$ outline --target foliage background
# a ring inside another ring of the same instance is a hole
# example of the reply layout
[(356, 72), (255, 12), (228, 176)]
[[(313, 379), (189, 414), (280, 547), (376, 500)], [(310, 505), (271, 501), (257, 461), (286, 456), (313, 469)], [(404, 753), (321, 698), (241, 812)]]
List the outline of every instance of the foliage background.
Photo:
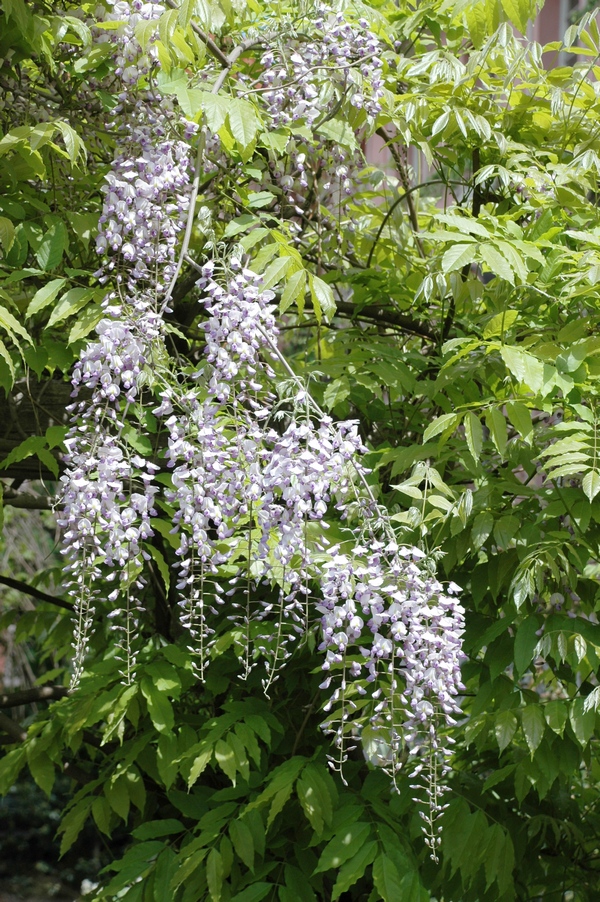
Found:
[[(60, 565), (49, 557), (19, 588), (34, 602), (4, 604), (3, 625), (31, 649), (38, 678), (29, 699), (53, 701), (50, 707), (0, 725), (5, 733), (0, 785), (6, 792), (25, 766), (48, 794), (59, 770), (73, 776), (73, 794), (59, 827), (65, 852), (87, 823), (108, 837), (116, 828), (129, 830), (130, 848), (108, 869), (97, 899), (156, 900), (383, 900), (476, 902), (545, 899), (595, 900), (600, 888), (597, 710), (600, 631), (597, 620), (600, 468), (598, 453), (600, 223), (598, 215), (600, 34), (594, 16), (586, 15), (565, 37), (564, 48), (578, 55), (575, 67), (544, 68), (544, 56), (562, 47), (540, 47), (521, 38), (537, 9), (526, 0), (440, 2), (355, 4), (385, 44), (386, 92), (384, 110), (372, 127), (390, 148), (380, 167), (364, 161), (347, 208), (315, 203), (295, 243), (264, 170), (268, 152), (285, 161), (287, 136), (271, 132), (256, 112), (227, 143), (231, 169), (202, 196), (190, 253), (202, 262), (210, 240), (241, 245), (280, 293), (285, 355), (319, 402), (336, 417), (356, 417), (370, 452), (371, 482), (404, 539), (437, 556), (440, 575), (461, 585), (467, 614), (462, 715), (451, 734), (455, 744), (439, 866), (428, 860), (407, 776), (400, 774), (398, 794), (378, 767), (377, 742), (351, 753), (342, 780), (327, 768), (328, 739), (322, 734), (316, 633), (295, 653), (265, 699), (259, 673), (237, 680), (236, 637), (225, 621), (205, 685), (195, 680), (189, 655), (171, 619), (173, 550), (168, 528), (155, 541), (155, 576), (146, 593), (145, 649), (134, 685), (122, 686), (106, 617), (97, 626), (87, 673), (75, 694), (65, 696), (71, 651), (69, 601), (57, 595)], [(94, 239), (101, 202), (99, 186), (113, 156), (115, 137), (97, 127), (112, 97), (102, 86), (90, 100), (88, 86), (107, 78), (107, 57), (84, 23), (94, 6), (1, 0), (0, 218), (0, 381), (5, 391), (4, 504), (51, 508), (60, 469), (65, 380), (101, 313)], [(192, 26), (201, 27), (228, 49), (252, 22), (284, 20), (292, 5), (208, 3), (182, 4), (161, 31), (162, 88), (192, 118), (229, 116), (230, 91), (213, 107), (189, 87), (207, 52)], [(184, 273), (175, 298), (173, 354), (192, 366), (203, 346), (191, 273)], [(350, 111), (342, 106), (320, 135), (361, 154)], [(304, 293), (293, 273), (317, 275), (328, 288)], [(296, 261), (285, 279), (270, 266), (287, 257)], [(213, 216), (208, 231), (202, 226), (204, 202)], [(8, 713), (16, 700), (1, 696)]]

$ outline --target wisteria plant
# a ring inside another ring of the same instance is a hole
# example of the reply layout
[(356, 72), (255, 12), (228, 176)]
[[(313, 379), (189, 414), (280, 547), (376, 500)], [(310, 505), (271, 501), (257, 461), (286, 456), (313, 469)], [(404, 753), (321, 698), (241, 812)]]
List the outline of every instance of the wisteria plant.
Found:
[[(3, 461), (5, 504), (46, 507), (57, 525), (56, 556), (30, 589), (41, 608), (21, 618), (16, 635), (31, 646), (42, 681), (25, 699), (55, 702), (22, 728), (0, 715), (9, 750), (0, 763), (0, 790), (8, 790), (25, 764), (48, 793), (60, 768), (77, 783), (59, 830), (65, 856), (87, 823), (112, 843), (92, 898), (147, 902), (299, 902), (513, 902), (574, 891), (582, 902), (594, 897), (597, 672), (600, 665), (597, 607), (597, 318), (598, 257), (596, 59), (600, 42), (594, 16), (586, 14), (564, 44), (584, 62), (544, 69), (564, 47), (525, 41), (534, 2), (439, 3), (185, 0), (41, 4), (2, 0), (0, 43), (0, 276), (1, 382), (10, 394)], [(24, 583), (0, 572), (12, 592)]]

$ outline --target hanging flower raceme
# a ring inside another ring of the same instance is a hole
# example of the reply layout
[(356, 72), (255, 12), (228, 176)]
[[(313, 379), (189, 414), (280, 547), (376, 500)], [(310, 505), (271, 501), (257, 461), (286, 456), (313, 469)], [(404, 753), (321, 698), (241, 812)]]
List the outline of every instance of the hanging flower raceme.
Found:
[(154, 475), (159, 466), (139, 453), (128, 439), (126, 413), (140, 398), (165, 337), (160, 301), (175, 271), (175, 245), (187, 218), (189, 203), (189, 143), (176, 136), (194, 130), (182, 125), (173, 108), (146, 90), (140, 97), (134, 87), (149, 63), (134, 35), (137, 21), (155, 19), (165, 10), (160, 4), (116, 3), (112, 13), (125, 21), (112, 36), (118, 73), (122, 80), (117, 129), (121, 141), (103, 188), (104, 200), (96, 249), (106, 258), (97, 277), (113, 284), (103, 303), (105, 317), (96, 326), (96, 337), (85, 347), (71, 377), (77, 401), (72, 405), (73, 425), (66, 441), (66, 471), (62, 478), (63, 511), (59, 522), (64, 531), (64, 550), (77, 612), (76, 625), (74, 683), (79, 679), (92, 625), (92, 607), (98, 603), (98, 579), (117, 580), (118, 588), (110, 594), (109, 602), (122, 601), (122, 623), (117, 615), (113, 625), (123, 652), (125, 679), (131, 681), (136, 658), (130, 642), (137, 623), (139, 591), (144, 587), (144, 543), (152, 534), (150, 519), (156, 515)]
[[(97, 277), (109, 284), (103, 317), (74, 370), (73, 424), (68, 437), (61, 521), (72, 594), (76, 598), (77, 627), (74, 683), (81, 676), (95, 609), (100, 605), (113, 620), (126, 681), (134, 679), (139, 633), (139, 608), (158, 501), (172, 513), (180, 623), (187, 631), (186, 643), (201, 679), (213, 655), (217, 629), (227, 620), (236, 622), (244, 676), (263, 659), (267, 693), (296, 641), (320, 629), (328, 695), (326, 728), (335, 734), (340, 768), (349, 742), (364, 731), (379, 737), (378, 761), (395, 777), (405, 747), (416, 760), (415, 776), (422, 772), (429, 796), (427, 840), (435, 852), (435, 818), (441, 809), (439, 794), (447, 753), (439, 734), (452, 720), (459, 688), (463, 609), (432, 575), (418, 550), (398, 548), (391, 525), (372, 497), (356, 422), (336, 423), (321, 411), (279, 353), (274, 292), (261, 284), (261, 277), (232, 256), (224, 263), (206, 262), (198, 279), (204, 353), (194, 372), (179, 380), (177, 362), (168, 356), (164, 318), (177, 272), (180, 237), (190, 215), (190, 141), (197, 126), (184, 123), (170, 99), (157, 96), (144, 81), (152, 62), (152, 41), (144, 52), (137, 39), (139, 23), (157, 20), (164, 10), (160, 4), (115, 3), (112, 13), (124, 17), (111, 38), (121, 85), (117, 150), (103, 189), (104, 201), (96, 247), (104, 260)], [(378, 42), (362, 21), (352, 25), (324, 6), (314, 25), (320, 39), (297, 42), (283, 62), (284, 49), (264, 53), (266, 110), (274, 125), (315, 124), (321, 102), (318, 87), (324, 72), (368, 117), (378, 115), (382, 86)], [(148, 409), (156, 422), (156, 448), (140, 442), (138, 432)], [(297, 190), (306, 188), (306, 158), (296, 145)], [(326, 519), (334, 520), (346, 539), (343, 545), (328, 544)], [(344, 186), (348, 173), (342, 153), (332, 156), (337, 181)], [(282, 366), (291, 377), (292, 393), (278, 392), (276, 370)], [(98, 597), (100, 580), (115, 584), (106, 601)], [(209, 156), (221, 151), (210, 137), (200, 145)], [(320, 113), (332, 114), (336, 101), (332, 96)]]

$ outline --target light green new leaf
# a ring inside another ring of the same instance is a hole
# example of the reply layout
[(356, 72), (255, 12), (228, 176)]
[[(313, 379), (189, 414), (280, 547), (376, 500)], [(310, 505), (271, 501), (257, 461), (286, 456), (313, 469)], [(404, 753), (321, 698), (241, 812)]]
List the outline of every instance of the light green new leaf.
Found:
[(9, 310), (5, 306), (0, 306), (0, 326), (8, 332), (18, 346), (16, 335), (28, 342), (29, 344), (33, 344), (33, 341), (28, 333)]
[(231, 133), (238, 144), (244, 149), (248, 147), (256, 137), (259, 127), (259, 121), (255, 107), (249, 102), (236, 98), (228, 105), (228, 120)]
[(507, 368), (519, 383), (527, 385), (535, 392), (540, 391), (544, 382), (544, 366), (542, 361), (527, 352), (515, 347), (505, 345), (500, 348), (500, 353)]
[(287, 279), (285, 287), (282, 293), (280, 304), (280, 312), (283, 313), (299, 298), (303, 297), (306, 290), (306, 271), (303, 269), (294, 273)]
[(336, 308), (332, 287), (317, 276), (309, 275), (309, 283), (314, 310), (318, 323), (324, 316), (326, 321), (329, 321), (335, 312)]
[(272, 262), (265, 271), (261, 284), (261, 289), (267, 290), (278, 284), (284, 277), (292, 262), (291, 257), (279, 257)]
[(507, 310), (494, 316), (487, 324), (484, 330), (483, 335), (484, 339), (488, 339), (498, 335), (503, 335), (512, 326), (519, 316), (518, 310)]
[(456, 244), (447, 249), (443, 256), (441, 266), (442, 272), (447, 273), (455, 271), (468, 264), (472, 263), (475, 258), (477, 245), (473, 243), (467, 244)]
[(66, 278), (59, 278), (50, 281), (37, 291), (29, 304), (25, 315), (29, 318), (53, 302), (59, 292), (66, 282)]
[(452, 413), (444, 414), (434, 420), (425, 430), (423, 436), (423, 445), (430, 441), (433, 437), (447, 430), (449, 431), (453, 431), (459, 423), (461, 419), (460, 415)]
[(96, 290), (89, 288), (84, 288), (80, 287), (71, 289), (62, 296), (53, 310), (48, 321), (48, 328), (56, 325), (81, 310), (94, 296)]
[(524, 37), (527, 31), (527, 24), (533, 12), (529, 0), (501, 0), (503, 9), (510, 21), (513, 22)]
[(483, 431), (481, 422), (478, 416), (472, 411), (468, 411), (465, 415), (464, 422), (466, 441), (471, 455), (476, 462), (480, 460), (483, 442)]
[(584, 492), (590, 501), (592, 502), (600, 490), (600, 473), (595, 468), (584, 475), (582, 482), (582, 487)]
[(498, 408), (492, 408), (487, 411), (485, 415), (485, 422), (493, 442), (501, 457), (505, 459), (508, 437), (506, 418)]
[(498, 277), (506, 280), (513, 286), (515, 273), (508, 260), (499, 252), (495, 246), (488, 244), (482, 244), (479, 249), (480, 256), (485, 269)]

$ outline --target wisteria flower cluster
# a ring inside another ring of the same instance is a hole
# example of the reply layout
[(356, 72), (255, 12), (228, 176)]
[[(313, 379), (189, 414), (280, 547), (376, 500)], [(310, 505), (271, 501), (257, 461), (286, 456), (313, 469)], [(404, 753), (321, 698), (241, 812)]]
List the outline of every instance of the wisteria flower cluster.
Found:
[[(71, 405), (74, 423), (66, 442), (66, 472), (63, 478), (63, 512), (59, 521), (64, 531), (67, 566), (77, 610), (73, 682), (79, 679), (87, 649), (99, 579), (116, 579), (120, 586), (110, 595), (123, 598), (124, 621), (115, 620), (114, 629), (121, 634), (126, 681), (132, 680), (136, 654), (131, 641), (137, 624), (138, 596), (144, 584), (144, 543), (152, 534), (150, 518), (155, 515), (154, 501), (157, 489), (152, 480), (159, 466), (139, 454), (125, 436), (127, 410), (139, 400), (164, 337), (164, 324), (158, 304), (174, 273), (177, 236), (185, 225), (189, 204), (189, 143), (177, 137), (184, 130), (169, 104), (159, 104), (156, 96), (146, 91), (141, 98), (127, 89), (121, 94), (119, 112), (131, 114), (118, 127), (122, 141), (106, 179), (97, 250), (107, 258), (98, 274), (100, 281), (113, 283), (103, 302), (105, 316), (96, 327), (96, 336), (83, 351), (72, 376), (75, 397), (84, 398)], [(134, 69), (142, 49), (133, 36), (132, 23), (138, 13), (143, 18), (157, 18), (164, 6), (117, 3), (113, 11), (126, 19), (113, 39), (119, 70), (125, 57)], [(144, 68), (143, 64), (136, 75), (119, 72), (126, 85), (134, 84)]]
[(381, 110), (381, 100), (384, 94), (380, 40), (369, 30), (367, 20), (361, 19), (355, 24), (346, 21), (342, 13), (337, 13), (328, 5), (320, 5), (315, 14), (314, 27), (319, 34), (316, 40), (303, 40), (299, 37), (293, 46), (284, 50), (270, 49), (263, 54), (261, 62), (264, 73), (262, 77), (268, 88), (263, 94), (263, 99), (274, 127), (287, 126), (293, 127), (306, 123), (312, 126), (334, 114), (341, 96), (347, 96), (355, 107), (364, 109), (369, 116), (376, 117)]
[[(112, 11), (124, 20), (111, 38), (121, 88), (119, 144), (105, 186), (97, 248), (104, 261), (98, 277), (108, 284), (103, 317), (74, 370), (73, 424), (69, 436), (62, 496), (65, 551), (77, 613), (75, 682), (81, 677), (97, 605), (100, 580), (115, 582), (108, 600), (128, 682), (135, 678), (140, 597), (144, 591), (153, 519), (159, 501), (173, 512), (179, 617), (201, 678), (213, 654), (217, 624), (228, 618), (241, 628), (240, 656), (245, 676), (261, 659), (266, 662), (266, 692), (297, 641), (319, 628), (329, 697), (326, 728), (335, 734), (342, 765), (348, 742), (367, 725), (388, 751), (379, 758), (394, 776), (405, 745), (424, 769), (430, 798), (426, 835), (433, 851), (438, 843), (433, 823), (440, 810), (438, 777), (445, 768), (440, 728), (451, 723), (460, 687), (460, 642), (464, 615), (453, 590), (445, 592), (416, 549), (400, 549), (369, 488), (363, 457), (365, 450), (356, 422), (337, 423), (323, 413), (283, 359), (279, 347), (273, 293), (247, 263), (230, 254), (197, 267), (205, 353), (195, 372), (178, 379), (177, 364), (167, 353), (164, 317), (177, 271), (180, 236), (192, 211), (190, 145), (197, 126), (184, 123), (170, 101), (153, 93), (145, 82), (151, 60), (136, 40), (138, 22), (156, 20), (164, 10), (162, 4), (118, 1)], [(263, 54), (266, 109), (273, 126), (315, 122), (334, 111), (335, 95), (319, 96), (323, 74), (369, 116), (377, 115), (382, 91), (380, 46), (363, 21), (353, 26), (324, 6), (315, 22), (318, 40), (298, 40), (285, 56), (283, 48)], [(150, 409), (157, 425), (155, 448), (136, 439), (143, 411)], [(296, 190), (307, 188), (306, 156), (298, 147), (293, 160)], [(327, 541), (327, 515), (337, 520), (347, 539), (342, 548)], [(222, 152), (218, 141), (202, 135), (207, 173), (214, 155)], [(348, 176), (342, 153), (333, 157), (335, 178), (345, 187)], [(276, 369), (285, 369), (291, 391), (278, 392)], [(363, 78), (353, 78), (358, 64)]]

